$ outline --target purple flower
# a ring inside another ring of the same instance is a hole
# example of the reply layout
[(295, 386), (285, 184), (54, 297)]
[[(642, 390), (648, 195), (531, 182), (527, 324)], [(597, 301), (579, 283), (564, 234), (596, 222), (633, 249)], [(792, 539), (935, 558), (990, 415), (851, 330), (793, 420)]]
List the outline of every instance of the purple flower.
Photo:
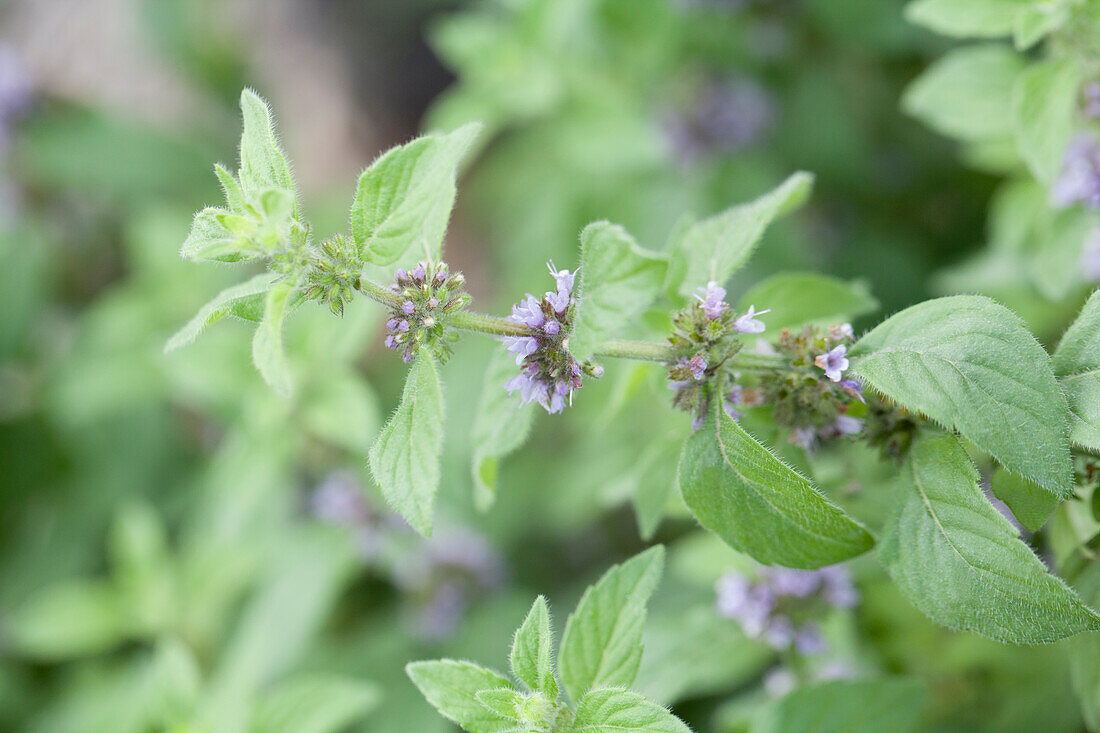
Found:
[(863, 389), (861, 383), (856, 379), (841, 379), (838, 384), (842, 389), (854, 397), (858, 398), (862, 403), (867, 404), (862, 394)]
[(714, 281), (710, 281), (705, 288), (699, 289), (703, 292), (694, 295), (701, 301), (701, 305), (707, 318), (712, 321), (718, 319), (729, 307), (728, 303), (724, 302), (727, 291)]
[(385, 345), (387, 348), (396, 349), (399, 344), (396, 340), (395, 336), (391, 334), (386, 337), (385, 341)]
[(424, 263), (420, 263), (408, 274), (412, 279), (418, 283), (422, 283), (426, 277), (426, 273)]
[(1086, 237), (1081, 257), (1079, 263), (1082, 275), (1086, 282), (1100, 282), (1100, 227), (1091, 230)]
[(403, 302), (401, 307), (402, 311), (406, 314), (411, 315), (415, 312), (416, 306), (414, 302), (409, 300)]
[(525, 358), (530, 355), (536, 353), (539, 348), (539, 343), (536, 338), (527, 336), (518, 337), (504, 336), (502, 340), (507, 351), (516, 354), (516, 361), (517, 365), (522, 364)]
[(1100, 82), (1091, 82), (1085, 86), (1083, 94), (1085, 99), (1084, 112), (1085, 116), (1092, 120), (1100, 119)]
[(706, 359), (702, 353), (697, 353), (689, 359), (681, 359), (682, 363), (690, 370), (693, 378), (698, 381), (704, 378), (708, 364)]
[(675, 111), (667, 115), (666, 130), (671, 146), (684, 162), (690, 163), (717, 152), (734, 152), (758, 141), (774, 120), (775, 112), (774, 104), (767, 90), (751, 79), (738, 78), (733, 80), (715, 81), (703, 87), (692, 107), (683, 111)]
[(839, 436), (846, 436), (859, 433), (863, 428), (862, 420), (846, 415), (839, 415), (833, 425), (833, 428)]
[(513, 321), (527, 326), (530, 328), (540, 328), (545, 322), (545, 316), (541, 308), (540, 302), (532, 295), (528, 294), (525, 298), (512, 307), (512, 313), (509, 319)]
[(821, 654), (827, 651), (828, 647), (821, 635), (819, 626), (816, 623), (810, 622), (797, 631), (794, 640), (794, 645), (797, 651), (803, 655), (816, 655)]
[(768, 313), (772, 309), (766, 309), (762, 311), (756, 312), (751, 304), (748, 311), (736, 319), (734, 323), (734, 330), (744, 333), (755, 334), (761, 333), (766, 329), (765, 325), (762, 321), (754, 319), (754, 316)]
[(545, 332), (550, 335), (558, 335), (561, 329), (560, 325), (557, 321), (551, 320), (547, 321), (544, 327)]
[(557, 292), (560, 294), (564, 293), (567, 299), (571, 296), (574, 285), (575, 277), (575, 272), (571, 273), (567, 270), (556, 270), (552, 260), (548, 262), (548, 268), (556, 283)]
[(555, 292), (549, 290), (545, 295), (545, 301), (550, 304), (554, 312), (560, 316), (565, 314), (569, 306), (571, 298), (571, 292), (559, 290)]
[(835, 347), (826, 353), (816, 356), (814, 362), (816, 366), (824, 370), (826, 377), (832, 381), (839, 382), (843, 371), (847, 369), (849, 365), (849, 361), (846, 356), (847, 348), (843, 343)]
[(735, 408), (742, 403), (743, 395), (743, 387), (737, 383), (731, 386), (730, 392), (726, 396), (723, 405), (725, 412), (735, 421), (745, 416)]
[(1050, 199), (1052, 205), (1062, 209), (1075, 203), (1082, 203), (1090, 208), (1100, 208), (1100, 150), (1094, 140), (1086, 134), (1081, 134), (1072, 142), (1065, 153), (1062, 170), (1051, 188)]

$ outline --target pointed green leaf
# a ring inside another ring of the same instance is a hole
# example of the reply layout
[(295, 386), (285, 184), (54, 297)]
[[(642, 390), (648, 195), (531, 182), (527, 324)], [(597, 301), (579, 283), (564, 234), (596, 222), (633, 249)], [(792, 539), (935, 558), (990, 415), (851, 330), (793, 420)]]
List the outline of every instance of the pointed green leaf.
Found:
[(831, 502), (806, 479), (758, 442), (722, 410), (712, 408), (703, 426), (685, 441), (678, 472), (680, 489), (685, 503), (702, 526), (713, 532), (732, 548), (750, 555), (760, 562), (798, 568), (815, 568), (836, 563), (871, 549), (873, 539), (866, 529)]
[(759, 282), (740, 299), (738, 310), (743, 313), (751, 304), (760, 309), (771, 308), (766, 320), (768, 333), (778, 333), (785, 328), (794, 329), (809, 324), (839, 324), (877, 310), (879, 306), (875, 298), (871, 296), (865, 283), (858, 281), (846, 282), (837, 278), (808, 272), (804, 273), (781, 273)]
[(1059, 503), (1059, 498), (1019, 475), (998, 468), (991, 477), (991, 489), (994, 495), (1008, 506), (1017, 520), (1025, 527), (1033, 532), (1039, 530), (1045, 523)]
[(293, 177), (286, 157), (280, 147), (274, 129), (271, 112), (266, 102), (250, 89), (244, 89), (240, 99), (243, 122), (243, 129), (240, 147), (240, 163), (239, 176), (241, 189), (250, 202), (258, 203), (260, 195), (267, 189), (281, 189), (290, 195), (292, 216), (298, 218), (298, 203)]
[(1023, 10), (1014, 14), (1013, 39), (1016, 49), (1020, 51), (1026, 51), (1062, 26), (1070, 17), (1070, 10), (1067, 4), (1059, 2), (1030, 2), (1024, 6)]
[(704, 286), (710, 281), (723, 283), (747, 262), (769, 224), (775, 219), (797, 208), (808, 198), (813, 184), (813, 176), (805, 172), (797, 172), (772, 191), (750, 202), (734, 206), (719, 214), (699, 222), (686, 229), (672, 245), (666, 287), (669, 292), (688, 297), (696, 289)]
[(287, 311), (288, 301), (294, 289), (293, 285), (286, 283), (280, 283), (271, 288), (267, 294), (263, 318), (256, 330), (252, 344), (253, 361), (264, 380), (278, 393), (284, 396), (289, 396), (293, 386), (283, 346), (282, 335), (283, 322)]
[(1074, 490), (1067, 438), (1067, 408), (1047, 354), (1013, 312), (983, 296), (954, 296), (923, 302), (891, 317), (866, 335), (855, 345), (853, 370), (870, 386), (906, 407), (954, 429), (998, 460), (1003, 465), (1064, 499)]
[(531, 405), (522, 405), (515, 397), (510, 397), (504, 386), (507, 381), (519, 373), (513, 357), (507, 352), (498, 349), (493, 351), (486, 369), (482, 391), (472, 427), (472, 445), (473, 451), (472, 472), (475, 489), (475, 503), (480, 510), (487, 510), (496, 499), (499, 464), (500, 460), (520, 447), (527, 440), (534, 417), (534, 412)]
[(609, 337), (635, 321), (656, 299), (666, 276), (667, 260), (665, 256), (642, 249), (625, 229), (605, 221), (588, 224), (581, 234), (581, 257), (576, 294), (577, 302), (572, 333), (569, 338), (569, 349), (578, 361), (585, 361)]
[(229, 208), (233, 213), (242, 214), (246, 212), (244, 195), (239, 182), (235, 176), (218, 162), (215, 166), (215, 171), (224, 191)]
[(193, 261), (217, 261), (232, 262), (254, 258), (259, 253), (247, 251), (247, 240), (228, 230), (222, 222), (222, 217), (230, 213), (223, 209), (212, 207), (207, 207), (198, 212), (195, 216), (188, 236), (181, 247), (180, 252), (181, 257)]
[(435, 360), (424, 349), (409, 370), (400, 404), (383, 429), (368, 453), (370, 469), (387, 501), (420, 535), (431, 536), (434, 503), (441, 476), (440, 461), (443, 437), (444, 407), (442, 388)]
[(1070, 439), (1075, 443), (1091, 450), (1100, 452), (1100, 290), (1096, 290), (1090, 297), (1076, 320), (1065, 333), (1053, 357), (1053, 367), (1067, 399), (1071, 416)]
[(444, 659), (442, 660), (414, 662), (406, 666), (406, 673), (428, 701), (444, 716), (471, 733), (505, 733), (514, 729), (515, 721), (495, 713), (476, 699), (479, 692), (498, 689), (511, 690), (513, 686), (506, 678), (495, 672), (470, 662)]
[(586, 693), (578, 703), (573, 730), (577, 733), (689, 733), (691, 729), (667, 709), (636, 693), (620, 689), (594, 689)]
[(277, 273), (265, 272), (246, 281), (230, 287), (224, 290), (203, 306), (195, 316), (169, 339), (165, 347), (166, 353), (191, 343), (210, 325), (228, 316), (233, 316), (252, 321), (261, 321), (265, 294), (270, 291), (278, 277)]
[(606, 572), (597, 583), (586, 590), (574, 612), (568, 618), (561, 644), (559, 663), (562, 682), (571, 699), (578, 702), (589, 689), (596, 687), (629, 686), (636, 676), (642, 653), (641, 639), (648, 600), (654, 591), (660, 578), (664, 559), (663, 547), (655, 546), (620, 565), (616, 565)]
[(1076, 115), (1082, 70), (1076, 58), (1053, 59), (1029, 66), (1016, 80), (1013, 92), (1013, 128), (1020, 153), (1038, 180), (1049, 185), (1061, 169), (1064, 154), (1077, 125)]
[(513, 689), (496, 688), (478, 691), (475, 696), (476, 700), (497, 716), (518, 721), (524, 701), (524, 696), (520, 693)]
[(1029, 0), (916, 0), (905, 7), (905, 17), (912, 23), (923, 26), (943, 35), (959, 38), (993, 38), (1007, 36), (1013, 32), (1016, 17), (1028, 8)]
[(551, 632), (549, 611), (544, 597), (539, 596), (533, 605), (527, 617), (515, 634), (510, 656), (511, 669), (514, 675), (528, 685), (531, 690), (542, 692), (549, 700), (557, 700), (558, 688), (554, 675), (551, 656), (552, 652)]
[(908, 733), (916, 729), (928, 696), (924, 685), (917, 679), (866, 679), (834, 680), (799, 688), (770, 704), (754, 722), (750, 733), (800, 733), (807, 730), (816, 733)]
[(442, 243), (456, 193), (455, 181), (458, 163), (481, 128), (476, 124), (468, 124), (447, 135), (429, 135), (388, 151), (372, 164), (360, 177), (350, 215), (353, 237), (367, 260), (381, 266), (398, 262), (411, 248), (414, 258), (440, 260)]
[(879, 556), (898, 588), (910, 602), (936, 622), (950, 628), (968, 630), (1003, 642), (1029, 644), (1050, 642), (1085, 631), (1100, 629), (1100, 616), (1086, 606), (1062, 580), (1053, 575), (1019, 538), (1015, 529), (986, 499), (978, 484), (978, 473), (956, 438), (950, 434), (920, 439), (912, 449), (902, 476), (901, 496), (893, 516), (887, 521)]

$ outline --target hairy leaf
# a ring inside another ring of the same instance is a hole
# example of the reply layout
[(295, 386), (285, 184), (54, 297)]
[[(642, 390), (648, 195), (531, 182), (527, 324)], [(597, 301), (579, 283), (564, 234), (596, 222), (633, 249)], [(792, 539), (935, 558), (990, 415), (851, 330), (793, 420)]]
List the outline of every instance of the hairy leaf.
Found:
[(283, 321), (287, 312), (288, 302), (294, 290), (293, 285), (286, 283), (281, 283), (274, 286), (268, 291), (262, 319), (256, 330), (252, 344), (253, 361), (264, 380), (278, 393), (287, 397), (292, 392), (292, 382), (283, 346), (282, 331)]
[(527, 440), (534, 416), (531, 404), (521, 405), (515, 396), (509, 396), (504, 387), (505, 383), (518, 373), (514, 359), (508, 352), (498, 349), (491, 355), (486, 371), (481, 395), (472, 428), (472, 445), (473, 451), (472, 472), (475, 489), (475, 502), (479, 509), (487, 510), (495, 500), (500, 460), (520, 447)]
[(409, 371), (400, 403), (369, 451), (369, 466), (387, 501), (420, 535), (431, 536), (434, 503), (441, 477), (440, 460), (443, 437), (444, 407), (442, 388), (436, 363), (427, 350), (422, 350)]
[(271, 290), (278, 277), (277, 273), (265, 272), (246, 281), (225, 289), (203, 306), (195, 316), (169, 339), (165, 347), (166, 353), (191, 343), (210, 325), (228, 316), (233, 316), (252, 321), (261, 321), (263, 312), (264, 295)]
[(611, 335), (631, 324), (645, 311), (659, 294), (667, 269), (667, 257), (640, 248), (631, 235), (618, 225), (602, 221), (589, 224), (581, 233), (581, 260), (578, 274), (577, 299), (573, 330), (569, 338), (569, 349), (577, 360), (584, 361)]
[(552, 643), (549, 611), (544, 596), (539, 596), (534, 603), (527, 617), (515, 634), (510, 656), (510, 663), (513, 674), (529, 686), (532, 691), (542, 692), (549, 700), (557, 700), (558, 688), (552, 665)]
[(562, 682), (571, 699), (576, 702), (590, 689), (595, 687), (630, 686), (636, 676), (642, 653), (641, 637), (646, 613), (646, 604), (656, 587), (663, 569), (664, 551), (661, 546), (655, 546), (620, 565), (616, 565), (606, 572), (597, 583), (586, 590), (574, 612), (568, 618), (562, 640), (559, 661)]
[(1076, 320), (1065, 333), (1053, 357), (1053, 367), (1068, 401), (1071, 416), (1070, 439), (1075, 443), (1091, 450), (1100, 452), (1100, 290), (1096, 290), (1090, 297)]
[(1073, 483), (1067, 440), (1067, 409), (1048, 356), (1014, 313), (983, 296), (954, 296), (927, 301), (909, 308), (886, 320), (859, 341), (852, 353), (860, 356), (852, 367), (864, 381), (896, 402), (957, 430), (1004, 465), (1063, 499), (1072, 491)]
[(298, 205), (294, 182), (288, 162), (278, 143), (274, 130), (271, 113), (265, 101), (249, 88), (242, 92), (240, 103), (243, 119), (243, 130), (240, 148), (240, 164), (239, 175), (241, 189), (250, 202), (258, 206), (261, 193), (267, 189), (280, 189), (290, 194), (291, 216), (298, 218)]
[(950, 434), (920, 439), (913, 448), (904, 471), (898, 507), (887, 522), (880, 548), (880, 558), (903, 595), (930, 618), (946, 627), (972, 631), (1003, 642), (1029, 644), (1050, 642), (1085, 631), (1100, 629), (1100, 617), (1083, 603), (1059, 578), (1053, 576), (1018, 536), (1012, 525), (989, 503), (979, 487), (977, 471), (957, 439)]
[(1030, 66), (1017, 78), (1013, 92), (1013, 127), (1018, 147), (1022, 156), (1037, 179), (1049, 185), (1058, 173), (1062, 165), (1063, 156), (1076, 126), (1077, 99), (1082, 70), (1075, 58), (1062, 58), (1049, 60)]
[(873, 679), (832, 680), (799, 688), (767, 706), (751, 727), (751, 733), (793, 733), (812, 730), (816, 733), (907, 733), (916, 729), (927, 698), (927, 691), (920, 681), (902, 679)]
[(833, 277), (806, 272), (777, 274), (758, 283), (741, 298), (738, 309), (742, 313), (752, 304), (759, 309), (770, 308), (772, 312), (767, 315), (766, 322), (769, 333), (777, 333), (785, 328), (795, 329), (808, 324), (839, 324), (879, 309), (878, 301), (871, 296), (865, 283), (858, 281), (847, 282)]
[(586, 693), (578, 702), (573, 730), (578, 733), (690, 733), (690, 729), (667, 709), (636, 693), (620, 689), (593, 689)]
[(835, 563), (867, 551), (874, 543), (866, 529), (821, 494), (811, 483), (758, 442), (722, 410), (712, 407), (705, 424), (685, 442), (679, 465), (679, 485), (685, 503), (702, 526), (713, 532), (732, 548), (750, 555), (760, 562), (798, 568), (815, 568)]
[(222, 218), (227, 212), (223, 208), (207, 207), (198, 212), (195, 216), (188, 236), (182, 245), (180, 251), (181, 257), (193, 261), (218, 261), (233, 262), (252, 258), (258, 255), (258, 251), (254, 253), (247, 252), (242, 246), (242, 237), (228, 230), (222, 222)]
[(488, 690), (502, 689), (511, 690), (512, 684), (500, 674), (470, 662), (444, 659), (443, 660), (414, 662), (407, 665), (406, 673), (428, 701), (443, 715), (471, 733), (503, 733), (513, 730), (515, 722), (492, 711), (477, 699), (477, 693)]

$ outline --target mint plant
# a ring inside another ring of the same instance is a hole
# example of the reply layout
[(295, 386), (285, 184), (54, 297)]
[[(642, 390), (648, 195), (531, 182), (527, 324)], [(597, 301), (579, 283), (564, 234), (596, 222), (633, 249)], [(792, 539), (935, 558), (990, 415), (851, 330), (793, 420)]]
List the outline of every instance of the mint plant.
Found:
[[(432, 531), (444, 432), (444, 394), (440, 370), (464, 331), (499, 340), (472, 423), (474, 484), (480, 506), (493, 503), (500, 459), (522, 445), (533, 421), (532, 401), (554, 416), (585, 397), (583, 387), (618, 359), (656, 365), (665, 378), (669, 405), (685, 414), (675, 475), (652, 489), (663, 498), (674, 484), (696, 521), (730, 547), (763, 563), (801, 569), (823, 568), (863, 554), (877, 545), (873, 530), (820, 489), (809, 473), (819, 450), (850, 450), (860, 438), (896, 468), (896, 509), (879, 531), (878, 556), (905, 597), (936, 622), (1011, 643), (1046, 643), (1100, 627), (1100, 617), (1063, 580), (1050, 573), (983, 493), (977, 464), (996, 467), (995, 492), (1027, 526), (1038, 527), (1062, 503), (1080, 504), (1093, 493), (1098, 458), (1095, 323), (1100, 294), (1094, 294), (1052, 358), (1011, 310), (985, 296), (946, 296), (904, 309), (858, 337), (849, 320), (876, 307), (862, 288), (814, 274), (781, 275), (754, 285), (735, 307), (724, 284), (749, 260), (768, 225), (807, 199), (813, 178), (797, 172), (770, 193), (679, 229), (663, 251), (647, 250), (620, 226), (600, 221), (583, 229), (576, 269), (549, 263), (553, 285), (541, 298), (527, 293), (504, 318), (471, 311), (463, 277), (443, 261), (443, 238), (455, 197), (457, 168), (478, 131), (475, 124), (418, 139), (385, 153), (361, 175), (352, 206), (350, 231), (318, 242), (301, 213), (286, 157), (277, 144), (269, 111), (258, 95), (246, 90), (240, 167), (236, 176), (218, 166), (228, 206), (200, 211), (181, 253), (190, 260), (264, 261), (267, 271), (222, 292), (169, 342), (170, 349), (190, 342), (209, 324), (230, 315), (257, 323), (252, 346), (256, 368), (276, 391), (292, 397), (294, 378), (281, 346), (283, 319), (312, 300), (337, 314), (358, 294), (384, 307), (385, 345), (411, 365), (400, 402), (369, 451), (369, 467), (386, 500), (422, 535)], [(568, 625), (562, 651), (562, 682), (576, 709), (558, 708), (542, 650), (513, 669), (541, 698), (524, 698), (496, 674), (449, 662), (418, 680), (444, 713), (472, 729), (511, 715), (525, 725), (575, 725), (637, 707), (639, 715), (660, 715), (625, 693), (594, 693), (594, 685), (629, 685), (637, 662), (625, 658), (604, 673), (598, 652), (574, 650)], [(469, 677), (476, 688), (456, 702), (441, 691)], [(541, 632), (529, 631), (522, 646), (547, 647)], [(647, 499), (648, 522), (660, 520), (662, 502)], [(543, 629), (537, 605), (531, 624)]]

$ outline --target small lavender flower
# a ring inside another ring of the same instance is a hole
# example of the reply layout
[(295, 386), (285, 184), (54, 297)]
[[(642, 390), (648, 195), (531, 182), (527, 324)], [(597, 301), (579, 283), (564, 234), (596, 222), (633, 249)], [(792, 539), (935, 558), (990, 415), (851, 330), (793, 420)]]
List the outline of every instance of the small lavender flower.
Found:
[(727, 291), (714, 281), (710, 281), (705, 288), (700, 288), (701, 292), (694, 295), (699, 299), (702, 307), (708, 319), (712, 320), (716, 320), (729, 308), (729, 304), (724, 301)]
[(574, 285), (576, 273), (564, 269), (557, 270), (552, 260), (548, 262), (548, 268), (556, 283), (556, 288), (558, 293), (565, 293), (567, 297), (571, 295)]
[(818, 355), (814, 361), (815, 365), (824, 370), (826, 377), (834, 382), (839, 382), (842, 376), (842, 372), (849, 367), (849, 361), (846, 356), (847, 348), (845, 344), (841, 344), (836, 346), (825, 354)]
[(1063, 208), (1079, 202), (1090, 208), (1100, 209), (1100, 148), (1092, 138), (1086, 134), (1081, 134), (1072, 142), (1065, 153), (1062, 170), (1051, 188), (1050, 199), (1052, 206)]
[(1091, 230), (1086, 237), (1079, 264), (1083, 278), (1089, 283), (1100, 282), (1100, 226)]
[(504, 336), (502, 341), (505, 346), (506, 350), (516, 355), (516, 361), (517, 365), (522, 364), (525, 358), (537, 352), (539, 347), (539, 343), (537, 339), (533, 337), (516, 337)]
[(399, 267), (395, 272), (395, 281), (389, 289), (401, 297), (400, 303), (394, 307), (386, 323), (388, 333), (384, 344), (391, 349), (403, 348), (402, 357), (405, 362), (413, 361), (420, 346), (427, 344), (434, 346), (434, 350), (441, 359), (445, 359), (451, 354), (451, 347), (444, 338), (445, 332), (444, 316), (465, 307), (470, 301), (470, 297), (461, 291), (466, 281), (460, 272), (449, 276), (446, 264), (421, 262), (412, 270), (407, 272)]
[(754, 318), (754, 316), (770, 313), (771, 309), (766, 309), (762, 311), (756, 312), (753, 305), (750, 305), (747, 312), (737, 318), (734, 323), (734, 330), (744, 333), (755, 334), (762, 333), (766, 327), (762, 321)]
[(704, 378), (708, 364), (706, 359), (702, 353), (697, 353), (689, 359), (681, 359), (682, 364), (689, 369), (693, 378), (698, 381)]
[(1083, 90), (1084, 104), (1083, 111), (1086, 117), (1093, 120), (1100, 119), (1100, 82), (1093, 82), (1087, 84)]
[(736, 421), (745, 416), (736, 409), (743, 401), (744, 390), (742, 386), (738, 384), (733, 384), (726, 396), (723, 403), (723, 407), (725, 411), (732, 419)]
[(846, 415), (839, 415), (831, 428), (841, 437), (856, 434), (862, 431), (863, 425), (862, 420)]
[(852, 396), (860, 400), (860, 402), (866, 404), (866, 401), (862, 394), (863, 388), (861, 383), (857, 380), (849, 378), (840, 380), (838, 384), (843, 390)]

